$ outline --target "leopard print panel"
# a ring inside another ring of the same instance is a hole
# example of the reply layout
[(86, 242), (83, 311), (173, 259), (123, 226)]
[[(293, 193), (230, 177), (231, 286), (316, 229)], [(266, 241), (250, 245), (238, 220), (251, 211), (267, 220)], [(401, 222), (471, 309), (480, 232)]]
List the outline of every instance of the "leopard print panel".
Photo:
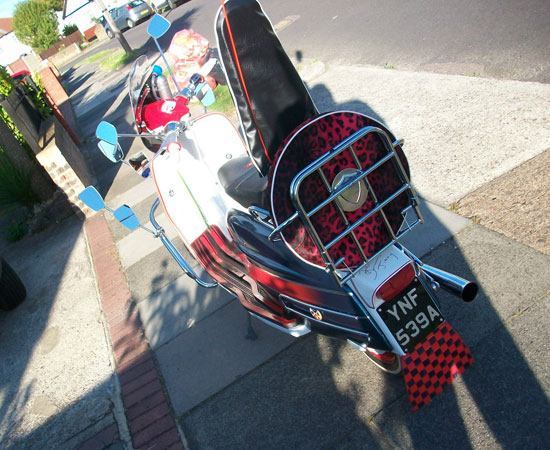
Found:
[[(290, 185), (293, 179), (301, 170), (357, 131), (366, 126), (374, 126), (386, 132), (392, 142), (396, 139), (383, 125), (368, 116), (350, 112), (334, 112), (317, 117), (301, 125), (286, 139), (277, 152), (268, 177), (268, 188), (271, 212), (276, 224), (280, 224), (295, 212), (290, 196)], [(324, 267), (324, 262), (316, 245), (300, 220), (296, 220), (281, 232), (284, 240), (298, 256), (310, 263)], [(366, 256), (370, 257), (385, 246), (391, 238), (384, 224), (380, 213), (376, 213), (357, 227), (354, 232), (357, 239)], [(309, 218), (325, 246), (347, 227), (335, 204), (331, 202)], [(389, 161), (367, 176), (379, 203), (386, 199), (402, 186), (393, 163)], [(378, 133), (369, 133), (356, 142), (353, 147), (363, 169), (368, 169), (388, 153)], [(328, 197), (329, 193), (318, 173), (314, 172), (300, 184), (299, 197), (305, 210), (309, 211)], [(349, 234), (327, 251), (334, 262), (343, 257), (348, 267), (356, 267), (363, 261), (353, 238)], [(357, 169), (350, 151), (346, 149), (322, 166), (323, 173), (331, 186), (336, 175), (346, 168)], [(394, 233), (400, 228), (403, 220), (401, 212), (409, 203), (408, 195), (404, 193), (382, 208)], [(343, 213), (349, 224), (353, 224), (370, 211), (376, 204), (370, 194), (364, 203), (355, 211)], [(399, 146), (396, 151), (408, 177), (409, 173), (408, 162)]]

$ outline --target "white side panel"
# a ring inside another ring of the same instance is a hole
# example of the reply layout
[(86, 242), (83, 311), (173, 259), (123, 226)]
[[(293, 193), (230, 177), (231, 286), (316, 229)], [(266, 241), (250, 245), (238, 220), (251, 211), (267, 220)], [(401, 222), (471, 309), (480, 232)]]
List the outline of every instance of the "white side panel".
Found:
[[(207, 224), (196, 201), (187, 185), (191, 186), (190, 180), (186, 183), (180, 173), (183, 166), (194, 167), (196, 175), (202, 173), (209, 179), (209, 174), (204, 174), (205, 167), (198, 161), (181, 151), (173, 154), (167, 152), (154, 159), (152, 166), (152, 172), (159, 194), (159, 198), (169, 218), (186, 243), (190, 244), (206, 230)], [(201, 185), (195, 185), (196, 190)]]
[(244, 144), (238, 132), (230, 121), (222, 114), (215, 113), (202, 116), (192, 123), (191, 127), (178, 137), (178, 141), (183, 148), (179, 151), (167, 151), (153, 160), (152, 171), (161, 202), (168, 216), (184, 240), (190, 244), (206, 230), (208, 225), (216, 225), (229, 237), (226, 222), (227, 211), (231, 208), (242, 209), (240, 205), (226, 195), (217, 178), (218, 169), (230, 159), (242, 155), (245, 151)]
[(223, 115), (218, 113), (211, 113), (200, 117), (192, 123), (190, 130), (191, 136), (195, 141), (203, 160), (213, 173), (215, 177), (219, 168), (229, 160), (246, 154), (246, 148), (241, 136), (231, 121)]

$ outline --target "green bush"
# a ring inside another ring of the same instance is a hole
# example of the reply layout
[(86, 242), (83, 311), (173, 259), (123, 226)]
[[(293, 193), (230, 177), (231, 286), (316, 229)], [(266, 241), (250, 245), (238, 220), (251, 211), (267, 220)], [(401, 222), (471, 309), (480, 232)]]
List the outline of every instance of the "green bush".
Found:
[[(0, 105), (0, 117), (12, 132), (15, 138), (16, 138), (26, 151), (32, 153), (31, 149), (23, 136), (17, 128), (11, 118), (4, 109)], [(13, 80), (7, 71), (4, 66), (0, 66), (0, 94), (6, 96), (16, 87)]]
[(43, 2), (36, 0), (24, 0), (17, 3), (13, 15), (13, 29), (16, 36), (21, 42), (30, 46), (38, 53), (39, 53), (49, 48), (54, 44), (59, 41), (58, 32), (58, 24), (57, 17), (54, 11), (47, 2)]
[(37, 90), (28, 85), (24, 85), (24, 89), (27, 94), (31, 99), (38, 110), (41, 116), (46, 119), (52, 115), (53, 111), (46, 101), (46, 92), (44, 87), (41, 81), (40, 75), (36, 73), (32, 73), (31, 77), (37, 89)]
[(5, 206), (17, 203), (23, 206), (31, 206), (39, 202), (39, 198), (32, 188), (31, 179), (31, 174), (15, 166), (7, 155), (0, 148), (0, 205)]
[[(32, 77), (39, 92), (34, 91), (30, 86), (25, 86), (24, 89), (38, 109), (43, 118), (48, 118), (53, 112), (46, 102), (45, 99), (45, 90), (42, 84), (40, 78), (37, 74), (33, 74)], [(33, 155), (33, 152), (23, 136), (16, 126), (11, 118), (4, 109), (0, 105), (0, 117), (11, 131), (15, 137), (29, 155)], [(0, 94), (6, 96), (16, 87), (13, 80), (5, 68), (6, 67), (0, 65)]]
[[(26, 206), (31, 206), (40, 200), (34, 191), (31, 184), (31, 174), (24, 171), (16, 167), (8, 156), (4, 152), (0, 147), (0, 205), (10, 205), (16, 203)], [(34, 155), (28, 144), (23, 136), (17, 128), (11, 118), (4, 109), (0, 106), (0, 119), (2, 119), (26, 152), (30, 155)], [(14, 89), (15, 85), (13, 80), (3, 66), (0, 66), (0, 94), (7, 96)], [(43, 93), (44, 89), (38, 78), (35, 82), (40, 91), (31, 97), (40, 110), (42, 109), (42, 114), (51, 114), (51, 109), (45, 104)], [(30, 87), (29, 89), (34, 92)]]
[(73, 24), (69, 24), (65, 25), (62, 32), (65, 37), (66, 37), (77, 31), (78, 31), (78, 29), (77, 25)]

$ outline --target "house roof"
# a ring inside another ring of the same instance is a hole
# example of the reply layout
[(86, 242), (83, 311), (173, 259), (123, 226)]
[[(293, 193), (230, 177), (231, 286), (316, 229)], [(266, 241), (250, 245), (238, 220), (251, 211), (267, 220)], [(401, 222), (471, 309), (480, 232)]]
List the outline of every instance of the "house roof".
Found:
[(88, 4), (91, 0), (65, 0), (64, 2), (63, 15), (63, 19), (71, 15)]
[(12, 18), (0, 18), (0, 37), (1, 37), (13, 31), (12, 24)]

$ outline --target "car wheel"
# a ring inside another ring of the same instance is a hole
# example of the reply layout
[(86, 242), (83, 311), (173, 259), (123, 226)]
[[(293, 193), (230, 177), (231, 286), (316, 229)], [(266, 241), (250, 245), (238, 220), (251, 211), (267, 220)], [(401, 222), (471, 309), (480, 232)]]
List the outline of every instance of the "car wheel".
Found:
[(127, 26), (130, 28), (134, 27), (135, 23), (132, 19), (127, 19)]
[(5, 310), (11, 310), (18, 306), (26, 297), (26, 290), (20, 278), (6, 261), (0, 257), (0, 309)]
[(114, 36), (114, 34), (112, 30), (108, 29), (106, 29), (106, 33), (109, 39), (112, 39)]

